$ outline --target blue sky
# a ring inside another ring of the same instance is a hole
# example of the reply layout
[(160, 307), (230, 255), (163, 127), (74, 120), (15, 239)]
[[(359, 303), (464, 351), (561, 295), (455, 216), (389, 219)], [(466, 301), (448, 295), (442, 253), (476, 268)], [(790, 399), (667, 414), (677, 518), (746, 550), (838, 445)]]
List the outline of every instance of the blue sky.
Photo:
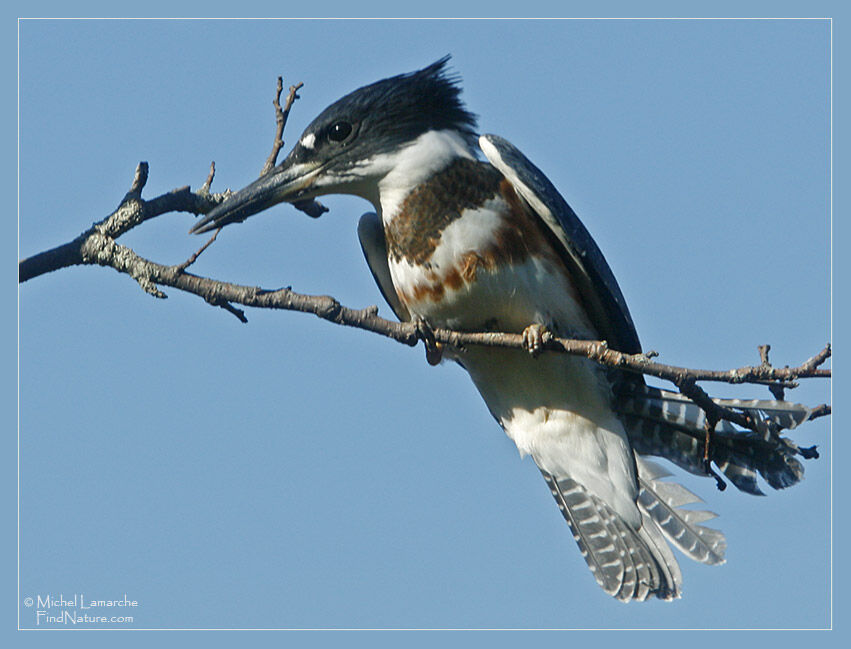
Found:
[[(531, 459), (521, 461), (459, 367), (426, 365), (423, 352), (300, 314), (249, 311), (247, 325), (191, 296), (167, 289), (168, 300), (156, 301), (116, 272), (88, 267), (69, 269), (31, 281), (20, 290), (20, 595), (85, 593), (88, 598), (126, 595), (139, 601), (136, 626), (159, 628), (260, 627), (818, 628), (830, 624), (830, 421), (822, 420), (793, 433), (796, 442), (820, 445), (821, 459), (807, 462), (804, 483), (764, 498), (716, 490), (711, 480), (676, 474), (717, 512), (729, 544), (727, 565), (712, 569), (683, 560), (685, 598), (673, 604), (620, 605), (597, 588)], [(757, 345), (770, 342), (775, 365), (797, 364), (820, 349), (830, 336), (829, 22), (823, 21), (685, 21), (25, 21), (20, 26), (20, 255), (25, 256), (69, 240), (113, 209), (129, 186), (138, 160), (151, 164), (145, 197), (204, 180), (211, 159), (218, 165), (214, 189), (238, 188), (255, 178), (269, 150), (274, 126), (270, 103), (276, 76), (305, 83), (284, 138), (290, 143), (324, 106), (357, 86), (452, 55), (468, 107), (480, 116), (480, 130), (508, 137), (547, 173), (592, 232), (621, 284), (645, 348), (661, 351), (662, 362), (722, 369), (757, 362)], [(352, 198), (328, 197), (330, 212), (317, 222), (284, 205), (224, 231), (194, 267), (194, 272), (239, 283), (333, 295), (349, 306), (384, 305), (360, 254), (354, 227), (367, 204)], [(194, 217), (175, 213), (139, 228), (121, 241), (162, 263), (180, 263), (203, 242), (186, 234)], [(812, 404), (830, 400), (825, 381), (802, 386), (789, 397)], [(738, 391), (721, 386), (714, 393), (766, 397), (767, 390)], [(33, 610), (19, 603), (21, 626), (34, 626)]]

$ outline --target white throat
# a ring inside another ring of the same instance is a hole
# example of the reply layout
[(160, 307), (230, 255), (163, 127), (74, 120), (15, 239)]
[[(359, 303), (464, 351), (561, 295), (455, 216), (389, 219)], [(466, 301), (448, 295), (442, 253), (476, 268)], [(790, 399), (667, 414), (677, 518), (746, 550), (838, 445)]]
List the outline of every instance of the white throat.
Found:
[(391, 154), (383, 154), (371, 163), (386, 165), (388, 171), (378, 182), (378, 202), (375, 206), (385, 223), (389, 223), (396, 214), (407, 196), (414, 188), (458, 158), (474, 159), (473, 151), (462, 136), (451, 130), (427, 131), (417, 138), (413, 143)]

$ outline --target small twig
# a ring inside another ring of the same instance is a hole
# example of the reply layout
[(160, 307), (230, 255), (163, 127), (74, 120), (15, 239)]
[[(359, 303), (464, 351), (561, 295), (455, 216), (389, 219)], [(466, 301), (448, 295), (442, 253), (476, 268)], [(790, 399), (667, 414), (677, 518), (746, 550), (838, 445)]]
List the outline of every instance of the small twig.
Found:
[(643, 356), (649, 361), (659, 356), (659, 352), (655, 350), (650, 350), (646, 352), (643, 352)]
[[(297, 92), (304, 86), (303, 81), (296, 84), (291, 86), (290, 86), (282, 113), (283, 113), (282, 118), (285, 124), (291, 108), (295, 100), (299, 98)], [(278, 97), (281, 95), (278, 92)]]
[(810, 421), (821, 417), (828, 416), (832, 414), (832, 407), (826, 404), (822, 404), (812, 409), (810, 416)]
[(704, 427), (705, 432), (703, 462), (705, 472), (716, 480), (716, 485), (719, 491), (724, 491), (727, 485), (720, 475), (712, 467), (712, 455), (711, 451), (716, 427), (719, 420), (706, 412)]
[(803, 363), (801, 367), (806, 371), (809, 370), (814, 370), (824, 363), (831, 355), (831, 345), (829, 342), (820, 352)]
[[(131, 186), (127, 195), (140, 196), (142, 190), (146, 184), (148, 178), (149, 166), (147, 162), (143, 161), (138, 164), (134, 176)], [(126, 202), (127, 198), (124, 199)]]
[[(786, 381), (784, 382), (771, 382), (766, 385), (774, 398), (781, 401), (785, 400), (785, 388), (793, 389), (799, 385), (793, 381)], [(768, 344), (757, 346), (761, 361), (761, 367), (768, 368), (772, 367), (769, 357), (770, 348), (772, 347)]]
[(204, 194), (208, 194), (210, 191), (212, 183), (214, 179), (215, 173), (215, 161), (211, 161), (210, 168), (208, 175), (205, 181), (199, 190), (199, 193)]
[(809, 447), (798, 447), (797, 451), (800, 455), (806, 459), (818, 459), (820, 456), (816, 445)]
[[(290, 86), (283, 108), (279, 105), (283, 87), (282, 77), (277, 77), (276, 92), (273, 102), (276, 120), (276, 130), (273, 142), (272, 151), (265, 162), (260, 174), (261, 177), (271, 172), (276, 165), (279, 153), (284, 144), (283, 133), (292, 106), (295, 100), (299, 98), (297, 91), (303, 87), (303, 82)], [(314, 199), (306, 199), (292, 203), (294, 207), (311, 217), (316, 218), (329, 211), (327, 207)]]
[(210, 239), (187, 259), (181, 264), (175, 267), (178, 272), (183, 272), (196, 261), (201, 254), (215, 241), (222, 228), (216, 229)]
[(244, 311), (235, 307), (229, 302), (225, 300), (208, 299), (207, 301), (214, 306), (219, 307), (232, 314), (241, 322), (245, 324), (249, 323), (245, 315)]
[(297, 92), (303, 85), (302, 81), (290, 87), (283, 109), (280, 104), (280, 98), (283, 88), (282, 76), (277, 78), (276, 94), (273, 100), (273, 105), (275, 109), (276, 123), (276, 130), (273, 142), (272, 150), (265, 163), (261, 171), (260, 176), (264, 176), (268, 173), (275, 167), (280, 150), (284, 144), (282, 137), (289, 113), (293, 103), (298, 97)]

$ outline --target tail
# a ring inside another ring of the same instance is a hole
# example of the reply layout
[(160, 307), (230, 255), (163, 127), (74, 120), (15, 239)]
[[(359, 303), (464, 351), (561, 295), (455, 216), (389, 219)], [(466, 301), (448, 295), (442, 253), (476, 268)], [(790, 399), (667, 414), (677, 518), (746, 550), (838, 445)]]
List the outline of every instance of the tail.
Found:
[(670, 547), (669, 542), (694, 560), (712, 565), (724, 563), (725, 539), (719, 531), (704, 527), (700, 523), (715, 516), (710, 512), (679, 509), (683, 505), (700, 501), (696, 496), (680, 485), (659, 481), (668, 474), (647, 460), (637, 459), (640, 491), (637, 504), (643, 521), (638, 531), (628, 524), (600, 499), (590, 493), (580, 484), (569, 478), (558, 478), (544, 471), (542, 473), (579, 546), (580, 550), (597, 582), (607, 593), (624, 602), (635, 600), (643, 601), (652, 596), (665, 600), (680, 598), (682, 590), (682, 574)]
[[(756, 422), (759, 432), (740, 430), (727, 421), (719, 422), (713, 437), (712, 459), (732, 483), (741, 490), (756, 495), (763, 495), (757, 483), (757, 475), (761, 475), (772, 488), (779, 489), (793, 485), (803, 479), (804, 467), (795, 456), (818, 457), (815, 449), (800, 448), (787, 438), (780, 436), (781, 430), (794, 428), (810, 418), (814, 411), (799, 404), (768, 400), (713, 399), (717, 404), (748, 415)], [(647, 386), (636, 381), (619, 385), (616, 406), (636, 453), (662, 457), (697, 475), (705, 475), (703, 459), (705, 413), (687, 398), (677, 393)]]

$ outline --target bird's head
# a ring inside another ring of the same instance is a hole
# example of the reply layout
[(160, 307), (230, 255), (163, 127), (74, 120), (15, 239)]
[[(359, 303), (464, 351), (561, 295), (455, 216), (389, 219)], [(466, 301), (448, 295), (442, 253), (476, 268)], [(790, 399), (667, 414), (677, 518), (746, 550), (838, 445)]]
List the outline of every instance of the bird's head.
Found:
[(234, 194), (195, 224), (191, 232), (200, 233), (243, 220), (277, 203), (303, 201), (317, 196), (334, 193), (353, 194), (375, 201), (378, 181), (394, 168), (407, 148), (427, 132), (451, 132), (469, 147), (475, 139), (476, 118), (462, 106), (458, 81), (446, 72), (447, 56), (420, 70), (388, 78), (357, 89), (329, 106), (310, 123), (286, 158), (270, 172)]

